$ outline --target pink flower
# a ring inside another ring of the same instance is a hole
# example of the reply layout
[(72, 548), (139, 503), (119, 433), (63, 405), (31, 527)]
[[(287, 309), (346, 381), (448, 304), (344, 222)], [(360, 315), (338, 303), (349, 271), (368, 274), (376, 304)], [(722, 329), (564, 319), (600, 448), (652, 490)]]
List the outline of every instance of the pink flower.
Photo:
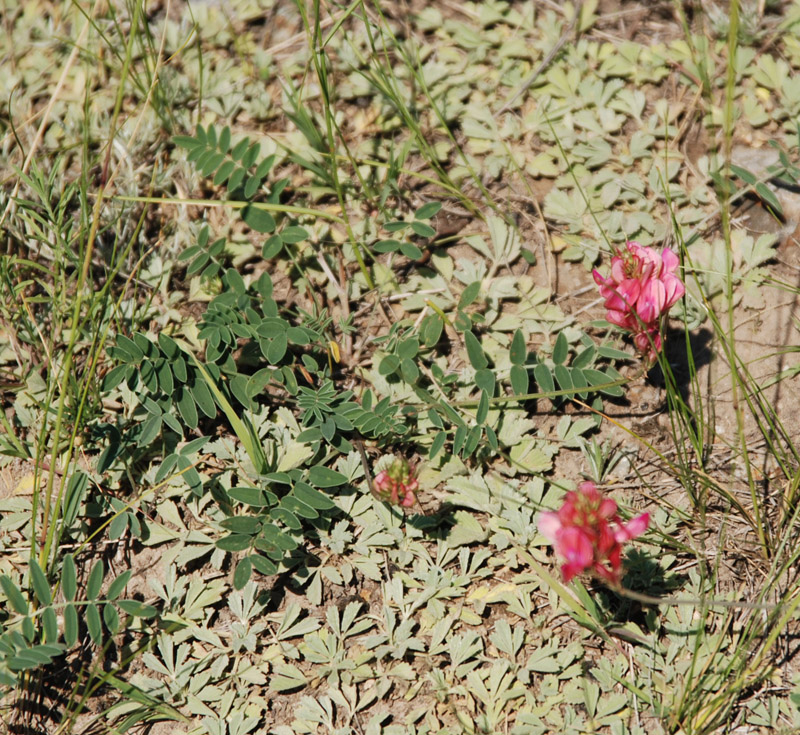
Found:
[(542, 513), (539, 520), (539, 530), (555, 547), (557, 552), (566, 562), (560, 567), (564, 581), (568, 582), (579, 573), (590, 570), (603, 579), (613, 584), (620, 584), (622, 565), (622, 544), (641, 535), (649, 526), (649, 514), (645, 513), (624, 524), (619, 517), (615, 501), (604, 497), (593, 482), (583, 482), (576, 491), (567, 493), (564, 503), (559, 511)]
[(652, 363), (661, 348), (660, 326), (661, 318), (685, 294), (685, 287), (676, 273), (680, 262), (675, 253), (666, 248), (660, 254), (650, 247), (645, 247), (634, 241), (627, 241), (625, 250), (618, 250), (611, 263), (611, 270), (608, 277), (604, 277), (595, 269), (592, 276), (600, 288), (601, 296), (605, 299), (606, 317), (608, 321), (632, 333), (636, 349)]
[(374, 494), (381, 500), (406, 507), (412, 507), (416, 501), (415, 491), (420, 487), (418, 481), (414, 474), (414, 468), (404, 459), (395, 459), (388, 469), (380, 472), (375, 476), (372, 485)]

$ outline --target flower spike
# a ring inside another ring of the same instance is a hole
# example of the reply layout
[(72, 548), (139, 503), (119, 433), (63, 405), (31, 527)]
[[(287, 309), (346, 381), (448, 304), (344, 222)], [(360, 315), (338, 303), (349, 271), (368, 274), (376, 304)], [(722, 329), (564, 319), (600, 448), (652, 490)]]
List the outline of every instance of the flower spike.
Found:
[(620, 585), (622, 568), (622, 544), (641, 535), (649, 526), (649, 513), (644, 513), (625, 524), (618, 515), (615, 501), (602, 495), (594, 483), (588, 481), (580, 484), (577, 491), (567, 493), (564, 503), (559, 511), (542, 513), (539, 520), (539, 530), (554, 546), (557, 552), (564, 560), (561, 569), (564, 581), (568, 582), (579, 573), (591, 571), (612, 585)]

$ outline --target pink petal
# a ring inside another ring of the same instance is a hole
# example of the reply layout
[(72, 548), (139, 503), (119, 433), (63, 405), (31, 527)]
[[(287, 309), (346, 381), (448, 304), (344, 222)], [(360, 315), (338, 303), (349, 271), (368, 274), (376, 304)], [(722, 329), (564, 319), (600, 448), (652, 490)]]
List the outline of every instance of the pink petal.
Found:
[(641, 354), (646, 356), (654, 351), (656, 352), (660, 351), (661, 345), (661, 337), (657, 330), (654, 328), (648, 331), (640, 331), (634, 334), (634, 343), (637, 349)]
[(563, 526), (558, 513), (552, 512), (545, 512), (540, 515), (538, 526), (540, 533), (547, 538), (550, 543), (555, 543), (559, 532)]
[(561, 530), (558, 536), (557, 543), (557, 550), (559, 554), (569, 562), (580, 566), (584, 569), (588, 568), (592, 563), (593, 559), (593, 546), (591, 541), (583, 530), (575, 527), (569, 527)]
[(373, 481), (373, 485), (376, 490), (380, 492), (385, 492), (394, 484), (386, 471), (380, 471), (375, 477)]
[(669, 248), (665, 248), (662, 252), (661, 256), (663, 264), (663, 272), (669, 274), (675, 273), (680, 263), (678, 256)]
[(616, 284), (626, 280), (625, 266), (625, 262), (621, 257), (617, 256), (617, 257), (612, 258), (610, 276), (609, 280)]
[(679, 300), (685, 293), (685, 288), (680, 279), (675, 276), (669, 274), (663, 277), (663, 281), (665, 289), (665, 301), (664, 310), (665, 312)]
[(631, 310), (637, 302), (640, 297), (642, 285), (638, 280), (632, 279), (626, 279), (618, 285), (614, 291), (606, 298), (605, 305), (607, 309), (622, 311)]
[(650, 280), (644, 286), (636, 305), (636, 310), (640, 318), (645, 325), (649, 325), (658, 320), (663, 311), (666, 300), (666, 291), (663, 283), (659, 280)]
[(615, 539), (619, 544), (633, 539), (643, 534), (648, 529), (650, 517), (648, 513), (644, 513), (633, 519), (627, 523), (617, 528), (614, 533)]
[(604, 498), (601, 502), (597, 512), (600, 517), (606, 519), (612, 518), (617, 513), (617, 504), (612, 498)]
[(569, 581), (586, 568), (579, 564), (568, 562), (561, 566), (562, 577), (565, 583), (569, 582)]
[(610, 310), (606, 312), (606, 320), (610, 323), (620, 327), (629, 331), (635, 330), (639, 328), (639, 324), (635, 317), (628, 311)]

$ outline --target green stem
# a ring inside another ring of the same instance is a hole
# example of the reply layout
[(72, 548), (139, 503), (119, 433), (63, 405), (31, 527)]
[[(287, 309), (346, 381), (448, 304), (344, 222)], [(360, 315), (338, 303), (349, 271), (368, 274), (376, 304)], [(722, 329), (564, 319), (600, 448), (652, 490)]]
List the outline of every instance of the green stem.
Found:
[(240, 209), (247, 207), (273, 212), (280, 212), (289, 214), (314, 216), (341, 224), (345, 224), (345, 220), (334, 214), (320, 210), (288, 205), (232, 200), (222, 200), (188, 199), (172, 197), (154, 197), (117, 195), (110, 198), (114, 201), (123, 201), (156, 204), (166, 204), (202, 207), (227, 207), (233, 209)]
[[(57, 526), (56, 512), (52, 505), (56, 467), (67, 402), (69, 383), (72, 379), (73, 362), (85, 296), (85, 290), (94, 253), (94, 246), (101, 219), (101, 213), (106, 191), (106, 182), (101, 181), (94, 207), (88, 237), (85, 243), (83, 260), (77, 283), (70, 336), (61, 373), (59, 402), (52, 437), (51, 461), (45, 492), (42, 523), (46, 538), (38, 556), (39, 564), (43, 569), (47, 567)], [(119, 119), (127, 80), (132, 60), (134, 43), (142, 9), (142, 2), (135, 2), (126, 50), (111, 121), (111, 131), (107, 145), (109, 150), (119, 128)], [(74, 442), (70, 442), (66, 452), (59, 492), (59, 498), (65, 489), (74, 448)], [(31, 545), (31, 555), (35, 554), (35, 538)]]

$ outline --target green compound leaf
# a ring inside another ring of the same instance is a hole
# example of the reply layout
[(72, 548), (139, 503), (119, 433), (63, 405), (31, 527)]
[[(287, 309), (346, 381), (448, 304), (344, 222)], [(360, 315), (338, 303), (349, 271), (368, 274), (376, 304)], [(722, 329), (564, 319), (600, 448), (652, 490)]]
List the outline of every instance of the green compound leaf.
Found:
[(585, 368), (592, 364), (596, 356), (597, 351), (594, 345), (591, 345), (579, 353), (571, 363), (572, 367), (580, 369)]
[(192, 136), (176, 135), (172, 137), (172, 142), (181, 147), (192, 150), (204, 144)]
[(86, 587), (86, 595), (88, 600), (95, 600), (98, 598), (101, 588), (104, 576), (103, 561), (97, 561), (93, 566), (89, 574)]
[(566, 361), (568, 354), (569, 347), (567, 339), (564, 332), (560, 332), (556, 340), (552, 355), (554, 363), (563, 365)]
[(464, 444), (467, 434), (467, 430), (466, 426), (459, 426), (456, 430), (454, 435), (453, 442), (453, 455), (459, 455)]
[(458, 309), (464, 309), (475, 301), (480, 293), (481, 285), (481, 281), (475, 281), (466, 286), (459, 299), (458, 304)]
[(85, 613), (85, 617), (86, 625), (92, 640), (96, 645), (100, 645), (102, 642), (102, 624), (99, 611), (96, 604), (91, 603), (86, 606)]
[(241, 534), (232, 534), (216, 541), (216, 547), (224, 551), (234, 552), (248, 549), (252, 541), (252, 536)]
[(547, 367), (546, 365), (539, 363), (534, 368), (534, 375), (536, 382), (540, 389), (540, 392), (547, 393), (552, 393), (555, 389), (555, 385), (551, 371)]
[(112, 581), (106, 595), (106, 599), (111, 600), (115, 600), (125, 589), (130, 579), (132, 573), (130, 569), (123, 572)]
[(119, 614), (113, 604), (108, 603), (103, 608), (103, 620), (105, 623), (107, 629), (113, 634), (119, 632), (120, 622)]
[(309, 482), (313, 485), (319, 488), (325, 488), (336, 487), (344, 485), (348, 482), (347, 477), (341, 473), (323, 466), (317, 465), (310, 469), (308, 475)]
[(499, 448), (499, 441), (496, 433), (492, 427), (488, 425), (484, 427), (486, 434), (487, 440), (492, 450), (497, 451)]
[(632, 359), (632, 355), (629, 353), (606, 345), (602, 345), (597, 348), (598, 355), (609, 359), (622, 360), (628, 360)]
[(72, 554), (67, 554), (64, 558), (62, 564), (61, 583), (64, 596), (67, 601), (74, 601), (77, 594), (77, 576), (75, 562)]
[(487, 368), (487, 369), (478, 370), (475, 375), (475, 384), (482, 390), (491, 396), (494, 394), (495, 382), (495, 376), (493, 371)]
[(401, 241), (394, 239), (388, 239), (379, 241), (373, 245), (373, 251), (380, 253), (384, 253), (395, 252), (399, 250), (401, 245)]
[(187, 386), (181, 386), (177, 394), (177, 402), (178, 410), (182, 418), (188, 427), (192, 429), (196, 429), (198, 425), (198, 415), (196, 405), (192, 395)]
[[(582, 370), (583, 375), (591, 386), (595, 386), (613, 382), (619, 379), (620, 375), (615, 370), (611, 375), (595, 369), (586, 369)], [(625, 394), (621, 385), (598, 389), (600, 393), (614, 397), (621, 397)], [(609, 373), (613, 369), (609, 369)]]
[(230, 147), (231, 139), (231, 132), (229, 126), (226, 125), (221, 132), (219, 136), (218, 145), (219, 150), (223, 152), (227, 152)]
[(6, 664), (11, 671), (21, 671), (39, 668), (41, 666), (49, 665), (55, 657), (62, 654), (64, 649), (62, 645), (45, 644), (41, 644), (18, 651), (16, 655), (10, 657), (6, 660)]
[(64, 623), (64, 643), (70, 648), (76, 644), (78, 638), (79, 628), (78, 614), (74, 604), (69, 604), (65, 606), (63, 613)]
[(419, 236), (426, 238), (433, 238), (436, 234), (436, 229), (427, 224), (418, 220), (411, 222), (411, 229)]
[(400, 251), (403, 255), (411, 260), (420, 260), (423, 256), (423, 251), (417, 246), (409, 242), (400, 242)]
[(209, 418), (214, 418), (217, 413), (217, 408), (210, 390), (205, 382), (199, 381), (189, 388), (190, 393), (196, 404), (205, 415)]
[(122, 611), (129, 615), (146, 619), (155, 617), (158, 611), (155, 607), (148, 605), (136, 600), (120, 600), (116, 603)]
[(477, 337), (470, 331), (464, 331), (464, 337), (465, 345), (470, 363), (475, 370), (480, 370), (486, 368), (488, 364), (488, 360)]
[(574, 387), (572, 381), (570, 371), (563, 365), (560, 364), (555, 366), (554, 373), (557, 382), (561, 390), (569, 390)]
[(510, 375), (510, 380), (512, 389), (516, 395), (523, 395), (528, 393), (529, 385), (529, 377), (528, 370), (520, 365), (515, 365), (511, 366)]
[(276, 564), (271, 560), (263, 556), (257, 555), (251, 555), (249, 558), (253, 568), (258, 572), (264, 575), (269, 576), (277, 574), (278, 568)]
[(247, 173), (246, 169), (242, 167), (236, 167), (228, 181), (227, 188), (230, 193), (238, 189), (241, 185)]
[(378, 373), (381, 375), (390, 375), (396, 372), (400, 365), (400, 358), (396, 355), (391, 354), (384, 357), (381, 361), (378, 367)]
[(509, 352), (509, 358), (512, 364), (516, 366), (521, 366), (525, 364), (527, 357), (527, 348), (523, 332), (519, 329), (517, 329), (513, 336)]
[(446, 431), (439, 431), (434, 438), (434, 439), (429, 450), (429, 458), (432, 459), (437, 456), (444, 446), (447, 436)]
[(400, 366), (400, 370), (403, 380), (410, 384), (414, 384), (418, 380), (420, 373), (419, 369), (415, 361), (411, 359), (402, 359)]
[(236, 164), (233, 161), (229, 160), (222, 163), (215, 175), (213, 181), (214, 186), (218, 186), (225, 182), (231, 175), (236, 168)]
[(302, 518), (311, 519), (315, 519), (319, 517), (319, 513), (312, 507), (302, 502), (292, 495), (286, 495), (280, 501), (280, 506)]
[(293, 494), (302, 502), (315, 509), (324, 510), (334, 508), (335, 504), (329, 497), (308, 485), (305, 483), (297, 482), (293, 490)]
[(441, 202), (432, 201), (421, 206), (414, 214), (415, 219), (420, 220), (429, 220), (441, 210), (442, 206)]
[(244, 534), (250, 536), (254, 535), (260, 531), (262, 522), (260, 518), (255, 516), (232, 516), (225, 519), (220, 523), (221, 527), (235, 534)]
[[(588, 385), (588, 381), (582, 370), (574, 368), (570, 368), (570, 378), (574, 388), (586, 388)], [(588, 391), (581, 391), (577, 394), (582, 400), (588, 398)]]
[[(285, 508), (281, 507), (275, 507), (270, 510), (270, 517), (274, 520), (284, 523), (287, 527), (293, 530), (300, 530), (302, 527), (302, 522), (291, 512)], [(256, 547), (260, 548), (258, 541), (256, 543)]]
[(18, 614), (25, 615), (28, 613), (28, 604), (21, 591), (13, 582), (9, 577), (3, 574), (0, 578), (0, 584), (6, 597), (13, 608)]
[(483, 390), (482, 389), (476, 413), (476, 422), (479, 424), (483, 424), (486, 420), (489, 410), (489, 397), (487, 391)]
[(438, 343), (442, 333), (444, 325), (442, 318), (437, 313), (427, 315), (422, 321), (419, 330), (419, 335), (422, 342), (427, 348), (432, 348)]
[(50, 642), (57, 642), (59, 635), (58, 622), (56, 613), (54, 607), (45, 607), (42, 613), (42, 619), (44, 634), (44, 640)]
[(270, 524), (265, 524), (261, 536), (266, 542), (273, 545), (283, 551), (290, 551), (297, 548), (298, 543), (294, 539), (283, 532), (277, 526)]
[(749, 185), (755, 185), (758, 180), (756, 176), (748, 170), (738, 166), (734, 164), (730, 164), (730, 168), (731, 172), (740, 178), (744, 181)]
[[(248, 205), (242, 209), (242, 218), (248, 226), (257, 232), (268, 234), (273, 232), (277, 226), (274, 218), (269, 212), (251, 205)], [(247, 190), (244, 195), (247, 197)]]
[(781, 205), (774, 192), (763, 182), (760, 182), (755, 185), (755, 193), (768, 204), (770, 208), (772, 208), (778, 216), (783, 217), (783, 210)]
[(466, 438), (461, 456), (464, 458), (470, 457), (475, 451), (483, 434), (483, 427), (476, 425), (471, 428)]
[(29, 563), (30, 579), (36, 597), (43, 606), (49, 606), (52, 602), (52, 592), (48, 581), (44, 573), (38, 563), (37, 559), (31, 559)]
[(258, 488), (248, 487), (237, 487), (229, 490), (228, 495), (233, 499), (252, 507), (267, 507), (272, 504), (266, 497), (264, 492)]
[(250, 144), (250, 140), (249, 137), (245, 137), (237, 143), (234, 147), (231, 152), (231, 157), (236, 161), (241, 161), (241, 160)]
[(116, 337), (116, 346), (118, 350), (122, 352), (127, 359), (126, 362), (138, 362), (143, 359), (144, 353), (135, 342), (126, 336), (119, 333)]
[(300, 242), (308, 239), (309, 233), (303, 228), (299, 226), (288, 226), (279, 233), (280, 238), (283, 243), (292, 244)]
[(233, 585), (236, 590), (240, 590), (244, 588), (247, 583), (250, 579), (253, 567), (250, 557), (244, 557), (237, 563), (233, 577)]
[(260, 143), (254, 142), (246, 151), (241, 160), (242, 165), (246, 168), (251, 167), (257, 159), (260, 152)]

